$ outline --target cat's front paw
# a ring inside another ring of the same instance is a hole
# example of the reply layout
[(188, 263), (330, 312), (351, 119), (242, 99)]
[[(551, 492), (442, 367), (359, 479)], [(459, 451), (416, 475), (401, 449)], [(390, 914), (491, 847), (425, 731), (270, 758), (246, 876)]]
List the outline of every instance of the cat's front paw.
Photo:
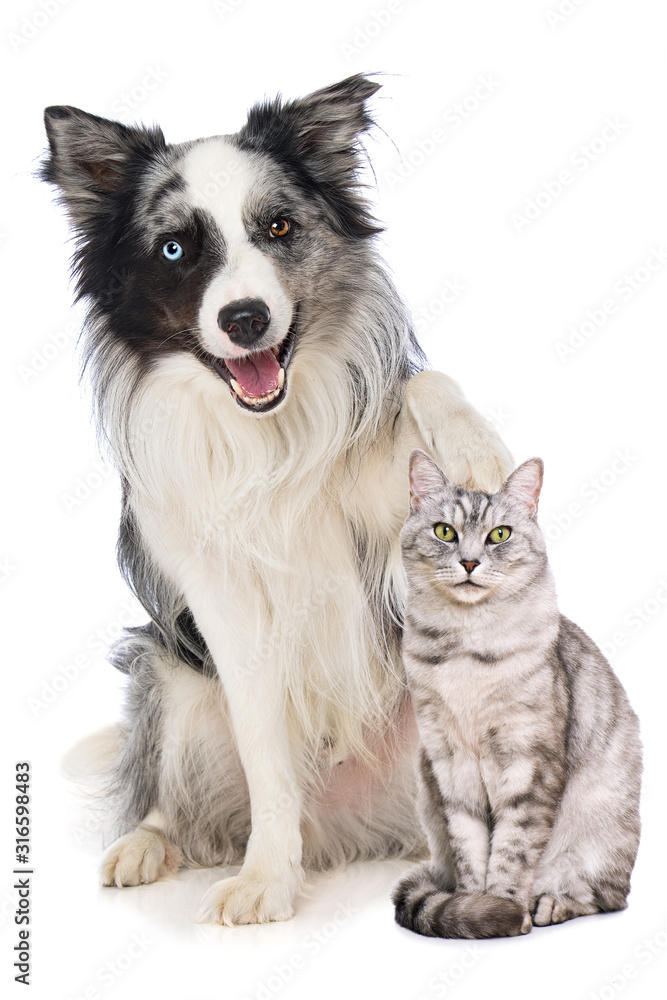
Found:
[(582, 901), (568, 895), (557, 896), (557, 895), (542, 894), (532, 900), (531, 905), (533, 924), (537, 926), (546, 926), (559, 923), (585, 915), (592, 915), (599, 912), (599, 908), (591, 901)]
[(289, 920), (294, 914), (294, 898), (301, 881), (300, 877), (296, 876), (285, 881), (276, 881), (252, 872), (246, 872), (242, 869), (240, 873), (217, 882), (209, 889), (203, 898), (197, 920), (199, 922), (211, 922), (229, 926)]

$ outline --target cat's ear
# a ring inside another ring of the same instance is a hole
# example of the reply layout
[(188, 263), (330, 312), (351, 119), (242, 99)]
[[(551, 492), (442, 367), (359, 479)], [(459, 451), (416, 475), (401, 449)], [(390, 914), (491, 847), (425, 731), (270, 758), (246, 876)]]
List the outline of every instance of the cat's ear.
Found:
[(409, 466), (410, 488), (410, 506), (414, 509), (418, 509), (422, 500), (429, 497), (440, 493), (449, 485), (449, 481), (436, 463), (422, 450), (417, 449), (411, 452)]
[(509, 477), (504, 487), (504, 492), (520, 502), (527, 510), (529, 516), (533, 517), (537, 514), (539, 498), (543, 482), (544, 465), (540, 458), (532, 458), (521, 464)]

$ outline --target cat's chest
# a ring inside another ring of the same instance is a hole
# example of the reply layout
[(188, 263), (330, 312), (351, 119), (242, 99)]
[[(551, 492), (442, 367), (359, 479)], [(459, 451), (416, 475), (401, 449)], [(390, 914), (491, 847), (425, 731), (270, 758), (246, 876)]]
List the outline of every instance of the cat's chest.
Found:
[(445, 740), (450, 750), (461, 750), (477, 757), (484, 756), (489, 744), (489, 734), (501, 730), (518, 734), (531, 726), (531, 720), (520, 681), (526, 667), (521, 656), (509, 657), (500, 662), (482, 663), (473, 655), (462, 653), (451, 656), (445, 663), (426, 669), (420, 667), (411, 669), (407, 661), (406, 666), (421, 735), (423, 742), (434, 746)]

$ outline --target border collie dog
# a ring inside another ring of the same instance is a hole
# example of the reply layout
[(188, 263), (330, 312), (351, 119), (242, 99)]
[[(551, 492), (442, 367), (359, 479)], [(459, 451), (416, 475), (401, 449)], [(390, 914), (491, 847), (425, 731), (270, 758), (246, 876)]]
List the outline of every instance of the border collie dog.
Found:
[(81, 744), (87, 773), (95, 772), (111, 809), (116, 839), (103, 858), (102, 883), (121, 886), (151, 882), (183, 866), (241, 865), (240, 873), (216, 882), (203, 899), (201, 918), (231, 924), (289, 919), (306, 870), (331, 869), (353, 859), (417, 856), (425, 849), (414, 801), (413, 759), (416, 731), (399, 654), (404, 591), (398, 537), (408, 509), (408, 454), (416, 447), (429, 452), (455, 483), (495, 491), (512, 468), (507, 449), (447, 376), (426, 369), (406, 312), (375, 249), (376, 224), (361, 186), (362, 136), (373, 124), (366, 105), (379, 86), (358, 74), (300, 100), (257, 104), (238, 133), (170, 146), (158, 128), (130, 127), (65, 106), (47, 108), (45, 118), (50, 147), (41, 174), (57, 187), (78, 239), (74, 263), (78, 294), (88, 302), (82, 365), (92, 387), (100, 435), (121, 475), (124, 495), (119, 543), (120, 567), (151, 621), (129, 632), (113, 653), (113, 663), (128, 675), (125, 715), (118, 726)]

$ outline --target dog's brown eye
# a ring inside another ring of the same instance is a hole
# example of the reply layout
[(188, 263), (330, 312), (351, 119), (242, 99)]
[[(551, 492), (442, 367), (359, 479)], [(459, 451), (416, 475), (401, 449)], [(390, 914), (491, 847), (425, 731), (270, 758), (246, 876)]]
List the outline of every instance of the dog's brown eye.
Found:
[(279, 218), (274, 220), (270, 223), (269, 230), (269, 234), (271, 238), (281, 238), (287, 235), (291, 228), (291, 224), (288, 219)]

